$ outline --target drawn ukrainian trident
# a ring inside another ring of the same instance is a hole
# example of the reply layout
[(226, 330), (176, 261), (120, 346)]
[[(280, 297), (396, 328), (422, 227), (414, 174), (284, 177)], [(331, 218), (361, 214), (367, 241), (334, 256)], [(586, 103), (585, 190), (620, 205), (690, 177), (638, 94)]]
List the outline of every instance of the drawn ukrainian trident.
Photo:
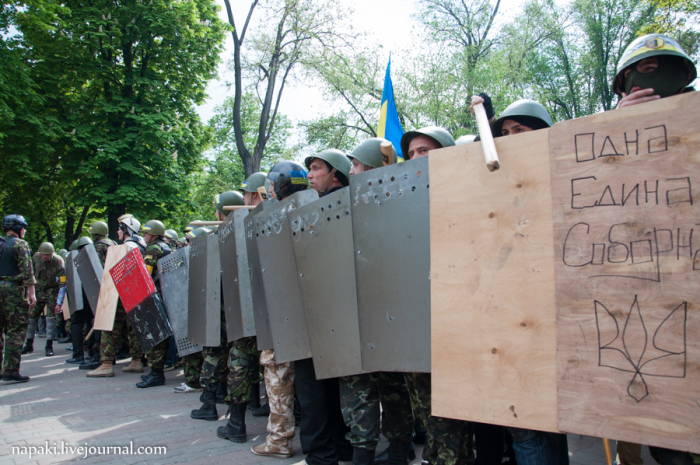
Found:
[(646, 377), (684, 378), (686, 374), (686, 337), (687, 303), (664, 305), (662, 311), (652, 311), (639, 304), (636, 294), (631, 306), (622, 310), (610, 306), (611, 310), (598, 300), (594, 301), (598, 335), (599, 357), (599, 365), (634, 374), (627, 387), (629, 396), (640, 402), (649, 395)]

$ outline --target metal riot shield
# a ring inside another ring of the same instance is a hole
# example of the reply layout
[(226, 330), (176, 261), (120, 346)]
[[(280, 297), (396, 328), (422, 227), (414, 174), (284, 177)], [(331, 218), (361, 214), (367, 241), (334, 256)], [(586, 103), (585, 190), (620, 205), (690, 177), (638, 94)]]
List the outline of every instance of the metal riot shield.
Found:
[(259, 213), (255, 217), (255, 229), (267, 309), (268, 321), (277, 363), (288, 362), (311, 357), (311, 348), (309, 340), (300, 285), (297, 270), (288, 218), (288, 213), (319, 198), (315, 190), (304, 190), (292, 195)]
[(172, 335), (172, 330), (168, 321), (161, 298), (156, 290), (155, 285), (147, 269), (139, 250), (132, 250), (126, 256), (110, 269), (110, 273), (114, 282), (135, 334), (143, 351), (147, 352), (156, 345)]
[(75, 264), (75, 260), (78, 256), (79, 252), (75, 250), (69, 253), (66, 263), (66, 291), (69, 298), (69, 307), (71, 316), (75, 312), (83, 309), (84, 307), (82, 291), (82, 284)]
[(262, 202), (243, 219), (248, 260), (248, 271), (250, 279), (250, 286), (254, 312), (254, 320), (256, 335), (256, 342), (258, 350), (274, 349), (273, 345), (268, 320), (268, 315), (262, 277), (262, 268), (260, 267), (259, 252), (256, 237), (257, 236), (254, 219), (261, 212), (265, 209), (277, 204), (278, 200), (268, 200)]
[(189, 288), (187, 284), (189, 280), (189, 246), (172, 252), (158, 261), (158, 269), (160, 280), (162, 297), (175, 340), (180, 357), (202, 351), (202, 346), (188, 342), (188, 298)]
[(233, 341), (244, 337), (255, 336), (255, 328), (252, 298), (250, 284), (250, 275), (248, 271), (248, 258), (245, 240), (245, 229), (243, 221), (248, 214), (247, 209), (239, 209), (230, 213), (224, 222), (219, 228), (219, 248), (222, 276), (221, 275), (227, 336), (228, 341)]
[(303, 297), (304, 308), (316, 375), (318, 379), (353, 375), (362, 373), (359, 323), (350, 201), (350, 192), (347, 187), (288, 213), (298, 274)]
[(210, 347), (217, 347), (221, 342), (221, 281), (218, 237), (210, 234), (205, 234), (192, 239), (190, 243), (189, 270), (188, 319), (188, 327), (187, 336), (190, 343)]
[(357, 290), (362, 348), (362, 368), (367, 371), (387, 371), (430, 372), (431, 355), (430, 348), (430, 291), (429, 190), (428, 157), (417, 159), (353, 175), (350, 180), (350, 189), (357, 283)]
[(97, 308), (102, 278), (103, 268), (96, 251), (94, 244), (89, 244), (81, 248), (74, 262), (87, 298), (93, 313)]

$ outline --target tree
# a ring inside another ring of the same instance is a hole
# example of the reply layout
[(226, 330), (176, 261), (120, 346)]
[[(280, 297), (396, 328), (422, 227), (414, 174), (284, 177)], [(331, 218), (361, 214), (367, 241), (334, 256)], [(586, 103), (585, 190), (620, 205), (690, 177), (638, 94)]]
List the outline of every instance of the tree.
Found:
[[(234, 72), (234, 100), (232, 117), (236, 146), (247, 176), (259, 170), (266, 146), (275, 129), (279, 107), (285, 86), (298, 67), (309, 67), (341, 47), (347, 45), (352, 36), (341, 32), (343, 13), (336, 2), (325, 0), (274, 0), (259, 6), (259, 0), (252, 1), (246, 19), (242, 22), (242, 28), (237, 27), (229, 0), (225, 0), (234, 48), (234, 56), (231, 65)], [(244, 138), (242, 104), (244, 94), (243, 79), (249, 79), (256, 95), (261, 103), (261, 112), (254, 144), (247, 144)], [(262, 10), (261, 22), (254, 37), (248, 41), (245, 40), (255, 9)]]

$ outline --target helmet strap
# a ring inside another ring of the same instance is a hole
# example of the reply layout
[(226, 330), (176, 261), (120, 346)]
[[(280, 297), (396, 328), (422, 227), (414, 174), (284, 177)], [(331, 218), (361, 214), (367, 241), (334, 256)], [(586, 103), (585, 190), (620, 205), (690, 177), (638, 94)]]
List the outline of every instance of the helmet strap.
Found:
[(322, 190), (321, 189), (321, 193), (325, 193), (332, 182), (334, 174), (335, 174), (337, 170), (334, 167), (329, 173), (329, 175), (325, 184)]

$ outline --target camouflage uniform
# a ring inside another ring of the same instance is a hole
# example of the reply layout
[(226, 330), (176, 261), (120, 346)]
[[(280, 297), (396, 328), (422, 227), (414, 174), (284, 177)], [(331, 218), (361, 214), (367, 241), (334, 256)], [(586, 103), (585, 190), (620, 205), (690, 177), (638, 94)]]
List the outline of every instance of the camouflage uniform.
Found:
[[(65, 278), (65, 270), (63, 260), (57, 255), (52, 256), (50, 260), (46, 261), (42, 260), (41, 254), (37, 254), (32, 258), (36, 282), (36, 292), (37, 306), (29, 310), (29, 321), (26, 338), (30, 340), (34, 338), (37, 325), (37, 321), (47, 306), (46, 318), (55, 318), (55, 308), (61, 283), (61, 277)], [(54, 339), (55, 322), (47, 326), (54, 327), (51, 331), (47, 327), (47, 341)]]
[(256, 343), (256, 338), (252, 336), (242, 338), (235, 341), (231, 347), (229, 355), (228, 366), (230, 370), (228, 377), (228, 395), (226, 399), (226, 403), (231, 404), (238, 404), (247, 403), (250, 401), (252, 381), (259, 376), (259, 369), (255, 361), (259, 358), (260, 352), (257, 348)]
[[(31, 257), (31, 250), (27, 242), (21, 239), (17, 238), (12, 246), (12, 251), (20, 272), (18, 275), (0, 277), (0, 327), (4, 330), (5, 339), (4, 356), (2, 369), (5, 375), (13, 375), (19, 373), (22, 345), (26, 329), (29, 306), (25, 299), (26, 287), (36, 284)], [(5, 253), (9, 253), (9, 242), (6, 246)], [(9, 236), (8, 242), (13, 238)]]
[(410, 398), (404, 374), (400, 373), (378, 372), (374, 373), (349, 376), (340, 378), (340, 396), (342, 412), (345, 423), (350, 429), (346, 437), (351, 443), (353, 447), (371, 450), (375, 449), (380, 439), (380, 400), (384, 411), (383, 434), (390, 440), (396, 440), (408, 442), (412, 439), (414, 422)]
[[(148, 245), (143, 254), (144, 262), (149, 269), (159, 291), (160, 291), (160, 286), (158, 282), (157, 269), (157, 263), (159, 259), (166, 255), (163, 245), (167, 245), (157, 240)], [(170, 344), (170, 336), (148, 351), (146, 355), (150, 367), (155, 370), (162, 371), (164, 367)]]
[[(100, 359), (102, 363), (115, 360), (118, 339), (123, 333), (128, 331), (130, 355), (135, 360), (140, 359), (143, 353), (130, 325), (127, 318), (126, 313), (121, 301), (118, 301), (115, 313), (113, 327), (112, 331), (102, 331), (99, 350), (100, 354)], [(109, 247), (117, 245), (117, 243), (105, 236), (94, 235), (94, 244), (99, 260), (104, 268)]]
[(268, 436), (263, 446), (263, 451), (281, 454), (292, 454), (291, 442), (295, 435), (294, 400), (294, 362), (276, 363), (273, 350), (262, 350), (260, 357), (260, 363), (264, 368), (265, 384), (270, 412), (267, 425)]
[(470, 424), (464, 421), (431, 416), (431, 373), (407, 373), (406, 376), (414, 412), (420, 419), (426, 430), (426, 440), (423, 451), (423, 460), (427, 461), (432, 465), (448, 465), (468, 463), (469, 451), (471, 444), (470, 438), (472, 433)]
[(185, 384), (191, 388), (197, 389), (202, 387), (200, 381), (200, 376), (202, 371), (203, 361), (203, 356), (202, 352), (199, 352), (187, 355), (182, 358), (184, 377), (185, 375)]
[(227, 335), (225, 327), (224, 318), (223, 302), (222, 302), (220, 315), (221, 321), (220, 344), (215, 347), (203, 347), (203, 362), (201, 368), (200, 382), (202, 389), (216, 392), (222, 380), (222, 372), (226, 364), (226, 356), (231, 346), (227, 340)]

